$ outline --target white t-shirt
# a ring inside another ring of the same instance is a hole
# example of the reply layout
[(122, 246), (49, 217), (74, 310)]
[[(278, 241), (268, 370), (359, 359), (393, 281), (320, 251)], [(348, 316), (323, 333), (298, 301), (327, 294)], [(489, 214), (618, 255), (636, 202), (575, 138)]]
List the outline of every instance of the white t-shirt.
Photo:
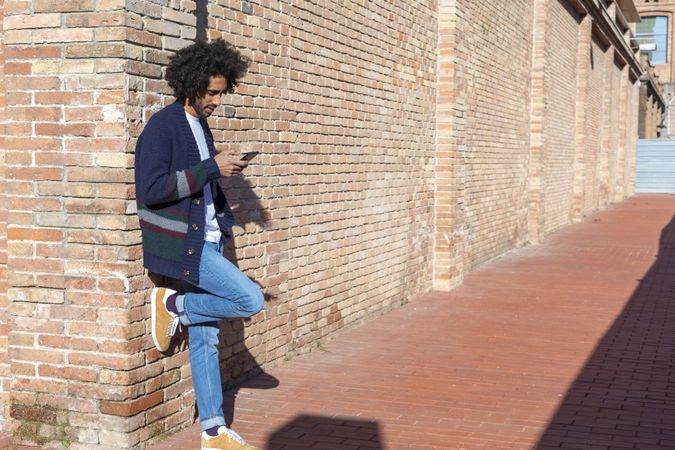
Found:
[[(205, 240), (211, 242), (219, 242), (221, 238), (221, 233), (215, 215), (215, 208), (213, 202), (213, 198), (210, 184), (206, 184), (204, 188), (205, 214)], [(199, 118), (193, 116), (186, 112), (185, 113), (199, 148), (200, 155), (202, 161), (210, 157), (203, 129), (200, 122)]]

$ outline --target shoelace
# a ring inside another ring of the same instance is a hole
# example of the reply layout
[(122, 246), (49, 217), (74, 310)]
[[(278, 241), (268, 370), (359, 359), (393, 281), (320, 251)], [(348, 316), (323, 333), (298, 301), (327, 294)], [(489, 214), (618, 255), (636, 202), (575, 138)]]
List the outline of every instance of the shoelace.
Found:
[(179, 318), (178, 316), (174, 316), (168, 326), (167, 331), (167, 336), (172, 337), (176, 332), (180, 323)]
[(234, 430), (227, 428), (227, 433), (230, 437), (231, 438), (237, 442), (242, 445), (245, 445), (246, 443), (243, 438), (234, 431)]

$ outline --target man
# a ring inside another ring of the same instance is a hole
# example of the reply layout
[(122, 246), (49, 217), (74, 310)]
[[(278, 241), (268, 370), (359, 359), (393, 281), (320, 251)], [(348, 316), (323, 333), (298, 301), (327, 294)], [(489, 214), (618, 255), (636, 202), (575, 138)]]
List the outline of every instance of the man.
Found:
[(135, 157), (135, 176), (138, 212), (142, 233), (145, 268), (153, 272), (182, 280), (184, 294), (165, 288), (154, 288), (150, 294), (153, 342), (160, 352), (167, 351), (179, 322), (187, 327), (193, 382), (200, 421), (202, 449), (254, 449), (236, 433), (227, 427), (222, 408), (223, 403), (218, 351), (219, 320), (227, 318), (247, 318), (259, 312), (263, 305), (263, 296), (258, 287), (222, 255), (223, 243), (230, 238), (234, 218), (218, 181), (219, 177), (239, 175), (248, 163), (225, 153), (216, 154), (213, 137), (206, 120), (220, 106), (222, 94), (232, 92), (248, 69), (248, 60), (229, 44), (220, 39), (209, 43), (196, 43), (179, 51), (172, 57), (166, 73), (166, 79), (176, 98), (175, 102), (153, 115), (138, 139)]

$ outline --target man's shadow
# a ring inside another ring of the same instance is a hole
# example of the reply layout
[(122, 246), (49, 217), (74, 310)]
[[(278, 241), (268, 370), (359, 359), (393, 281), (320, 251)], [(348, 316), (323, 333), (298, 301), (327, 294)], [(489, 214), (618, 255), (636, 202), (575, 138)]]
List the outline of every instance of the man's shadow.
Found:
[[(223, 410), (228, 427), (233, 424), (236, 398), (241, 387), (259, 389), (270, 389), (279, 385), (278, 379), (266, 373), (258, 363), (256, 359), (250, 352), (244, 343), (245, 335), (244, 331), (245, 323), (253, 319), (232, 319), (221, 321), (219, 350), (221, 367), (221, 379), (223, 383)], [(264, 295), (266, 302), (271, 301), (268, 295)], [(227, 258), (234, 263), (235, 261), (226, 254)]]
[[(220, 325), (219, 348), (221, 371), (221, 378), (223, 385), (223, 407), (226, 423), (230, 426), (234, 420), (234, 413), (237, 394), (242, 387), (258, 389), (270, 389), (278, 386), (279, 382), (276, 378), (266, 373), (245, 345), (245, 327), (248, 322), (262, 319), (255, 317), (251, 319), (236, 319), (222, 320)], [(248, 178), (235, 176), (221, 179), (220, 183), (225, 193), (235, 218), (235, 224), (242, 228), (251, 223), (264, 228), (269, 220), (269, 215), (262, 205)], [(223, 255), (232, 263), (239, 268), (237, 254), (234, 239), (230, 239), (224, 246)], [(252, 279), (261, 289), (264, 295), (266, 304), (277, 298), (265, 292), (265, 287), (258, 280)]]

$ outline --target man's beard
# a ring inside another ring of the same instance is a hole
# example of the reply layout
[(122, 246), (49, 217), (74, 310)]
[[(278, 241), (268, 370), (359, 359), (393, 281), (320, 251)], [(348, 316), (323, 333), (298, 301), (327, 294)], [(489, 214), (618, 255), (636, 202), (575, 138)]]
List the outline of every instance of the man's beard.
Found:
[[(215, 108), (212, 107), (212, 105), (203, 105), (199, 103), (195, 101), (191, 103), (192, 108), (193, 108), (199, 117), (204, 118), (208, 118), (213, 112)], [(207, 106), (211, 111), (212, 112), (207, 112), (206, 110)]]

